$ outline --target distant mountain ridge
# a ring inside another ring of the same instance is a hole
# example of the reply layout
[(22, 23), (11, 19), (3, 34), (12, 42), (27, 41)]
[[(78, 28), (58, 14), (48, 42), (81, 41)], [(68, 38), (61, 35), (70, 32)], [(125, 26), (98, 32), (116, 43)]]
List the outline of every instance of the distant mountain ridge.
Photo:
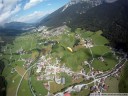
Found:
[(5, 23), (3, 27), (1, 28), (5, 29), (9, 29), (20, 30), (29, 30), (35, 28), (35, 24), (28, 23), (18, 22), (12, 22), (8, 23)]

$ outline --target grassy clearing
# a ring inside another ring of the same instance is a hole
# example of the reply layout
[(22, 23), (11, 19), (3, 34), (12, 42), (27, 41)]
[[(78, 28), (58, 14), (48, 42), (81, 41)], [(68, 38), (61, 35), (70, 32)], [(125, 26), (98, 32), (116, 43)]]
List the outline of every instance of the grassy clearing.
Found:
[(59, 57), (57, 58), (61, 57), (62, 64), (63, 63), (64, 63), (73, 70), (76, 71), (81, 69), (82, 68), (81, 65), (83, 61), (89, 59), (91, 55), (90, 54), (88, 49), (82, 48), (77, 49), (77, 51), (72, 52), (72, 53), (68, 50), (65, 48), (61, 46), (59, 45), (61, 44), (58, 44), (54, 46), (52, 52), (52, 56), (55, 57)]
[(109, 43), (109, 42), (105, 37), (101, 36), (102, 32), (103, 31), (97, 31), (94, 36), (93, 34), (91, 37), (95, 45), (104, 45)]
[(88, 31), (86, 32), (82, 32), (81, 35), (82, 38), (88, 38), (94, 35), (96, 33)]
[(62, 91), (60, 90), (64, 88), (65, 87), (61, 84), (56, 84), (56, 82), (50, 82), (50, 92), (53, 93), (60, 91)]
[(24, 61), (16, 61), (11, 64), (14, 68), (16, 66), (23, 67)]
[(13, 53), (12, 58), (12, 60), (16, 60), (17, 61), (20, 57), (20, 55), (14, 55)]
[(92, 64), (93, 68), (96, 70), (106, 70), (104, 71), (108, 70), (108, 69), (104, 62), (99, 61), (101, 60), (95, 59)]
[(112, 69), (118, 62), (118, 61), (115, 56), (111, 53), (108, 53), (103, 56), (104, 60), (104, 62), (100, 61), (102, 60), (97, 59), (96, 58), (92, 64), (92, 66), (93, 66), (95, 70), (101, 70), (106, 71)]
[(45, 88), (42, 81), (37, 81), (36, 77), (32, 76), (32, 85), (37, 94), (41, 94), (41, 96), (45, 96), (47, 94), (48, 90), (46, 89)]
[(17, 87), (20, 80), (21, 76), (15, 72), (16, 73), (11, 73), (11, 71), (12, 67), (10, 66), (11, 67), (7, 66), (4, 68), (4, 70), (2, 74), (4, 77), (5, 75), (5, 78), (7, 82), (7, 93), (6, 91), (7, 95), (8, 96), (15, 96), (16, 90)]
[(33, 50), (32, 53), (32, 59), (38, 58), (37, 57), (39, 54), (40, 53), (36, 50)]
[(12, 67), (10, 66), (5, 66), (4, 71), (3, 69), (2, 75), (6, 77), (10, 75), (12, 75), (11, 72)]
[(31, 54), (25, 54), (21, 56), (21, 58), (26, 59), (31, 58)]
[(110, 77), (106, 79), (105, 84), (107, 84), (109, 86), (108, 91), (103, 91), (106, 93), (119, 93), (118, 88), (119, 80), (117, 80), (117, 79), (113, 77)]
[(94, 60), (92, 64), (92, 66), (93, 66), (95, 70), (100, 70), (105, 71), (110, 70), (117, 64), (117, 60), (115, 60), (112, 58), (105, 58), (105, 61), (103, 63), (101, 60), (97, 59)]
[(74, 34), (67, 34), (69, 35), (65, 34), (63, 35), (62, 36), (62, 37), (60, 41), (59, 41), (62, 46), (67, 47), (73, 47), (73, 46), (75, 42)]
[(88, 52), (89, 51), (85, 49), (81, 49), (81, 50), (74, 52), (73, 53), (65, 51), (64, 54), (64, 56), (62, 58), (62, 62), (64, 63), (74, 71), (80, 70), (82, 67), (81, 65), (83, 61), (88, 59), (90, 56), (89, 55), (91, 54), (87, 54)]
[(86, 73), (88, 73), (90, 70), (89, 66), (86, 65), (82, 65), (83, 69), (84, 68)]
[(28, 85), (28, 81), (27, 80), (23, 80), (20, 87), (18, 92), (18, 96), (32, 96), (31, 92)]
[(65, 78), (65, 82), (66, 82), (64, 86), (65, 87), (66, 87), (72, 84), (72, 77), (69, 76), (65, 73), (61, 73), (61, 76)]
[[(22, 67), (16, 66), (15, 69), (16, 69), (18, 74), (21, 76), (23, 76), (23, 75), (26, 70)], [(26, 74), (24, 78), (26, 80), (28, 80), (28, 74)]]
[[(14, 74), (12, 74), (7, 77), (6, 78), (8, 87), (7, 85), (7, 96), (15, 96), (16, 90), (19, 83), (21, 77), (16, 73)], [(14, 82), (13, 83), (13, 81), (14, 81)]]
[(95, 57), (103, 55), (103, 54), (111, 51), (109, 48), (110, 47), (104, 46), (95, 46), (91, 48), (92, 52), (94, 56)]

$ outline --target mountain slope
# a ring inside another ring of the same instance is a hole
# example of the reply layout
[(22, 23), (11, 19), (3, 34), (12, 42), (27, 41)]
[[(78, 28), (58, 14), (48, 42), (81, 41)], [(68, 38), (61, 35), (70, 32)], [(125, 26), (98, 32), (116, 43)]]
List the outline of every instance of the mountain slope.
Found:
[(128, 42), (127, 38), (128, 34), (128, 22), (128, 5), (127, 0), (119, 0), (113, 3), (104, 3), (99, 5), (99, 6), (94, 7), (93, 8), (91, 3), (83, 2), (79, 2), (79, 3), (68, 6), (63, 12), (63, 9), (67, 6), (64, 6), (51, 14), (40, 22), (39, 26), (46, 26), (54, 28), (59, 26), (66, 25), (72, 28), (73, 29), (77, 29), (75, 28), (80, 27), (89, 30), (95, 31), (99, 30), (103, 30), (103, 35), (108, 38), (111, 42), (112, 45), (118, 49), (123, 49), (126, 51), (128, 51)]
[[(127, 1), (125, 0), (120, 0), (122, 1), (118, 1), (114, 3), (108, 4), (106, 3), (91, 9), (87, 11), (87, 12), (84, 18), (86, 18), (82, 21), (79, 21), (82, 23), (78, 26), (83, 25), (83, 27), (89, 30), (103, 30), (104, 34), (107, 38), (111, 40), (112, 45), (117, 48), (122, 48), (126, 51), (128, 51), (128, 39), (127, 41), (128, 31), (127, 33), (128, 29), (127, 27), (128, 25), (128, 13), (127, 15), (128, 7), (127, 9), (128, 3), (123, 3)], [(125, 4), (127, 5), (124, 5)]]
[[(72, 28), (73, 29), (77, 29), (75, 28), (80, 27), (87, 30), (93, 30), (91, 31), (101, 30), (103, 31), (103, 35), (108, 38), (111, 42), (111, 45), (117, 49), (122, 49), (128, 53), (128, 38), (127, 40), (128, 34), (128, 0), (119, 0), (113, 3), (104, 3), (98, 6), (92, 8), (90, 4), (84, 3), (80, 3), (67, 7), (62, 13), (62, 11), (64, 7), (60, 8), (60, 9), (53, 13), (43, 20), (42, 20), (40, 25), (51, 27), (57, 27), (62, 25), (65, 24)], [(128, 68), (127, 63), (122, 74), (121, 79), (119, 85), (119, 92), (126, 93), (124, 92), (128, 92), (128, 85), (127, 80), (128, 82), (128, 78), (127, 71), (128, 73)], [(67, 23), (64, 23), (65, 22)]]
[(81, 2), (76, 4), (70, 5), (66, 5), (62, 7), (48, 16), (40, 22), (39, 26), (43, 26), (44, 25), (49, 27), (53, 27), (53, 28), (64, 25), (64, 24), (68, 24), (74, 20), (79, 18), (77, 17), (81, 14), (86, 13), (86, 11), (92, 6), (88, 3), (84, 2)]

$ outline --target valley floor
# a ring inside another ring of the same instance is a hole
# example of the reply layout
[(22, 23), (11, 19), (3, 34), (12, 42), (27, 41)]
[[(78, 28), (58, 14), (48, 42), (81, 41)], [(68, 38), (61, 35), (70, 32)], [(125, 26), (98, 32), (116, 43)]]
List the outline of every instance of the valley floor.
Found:
[[(102, 31), (94, 32), (83, 30), (79, 28), (73, 33), (69, 28), (63, 28), (58, 30), (50, 31), (44, 28), (44, 29), (37, 32), (29, 33), (23, 33), (21, 36), (17, 36), (13, 43), (14, 44), (8, 44), (2, 47), (2, 51), (0, 54), (0, 59), (5, 63), (5, 67), (2, 75), (6, 78), (7, 82), (7, 96), (62, 96), (65, 94), (69, 94), (72, 96), (86, 96), (92, 93), (118, 93), (118, 86), (120, 75), (121, 70), (124, 64), (128, 63), (126, 58), (126, 54), (122, 52), (116, 52), (112, 47), (108, 46), (109, 42), (107, 39), (102, 36)], [(58, 34), (59, 30), (61, 33)]]

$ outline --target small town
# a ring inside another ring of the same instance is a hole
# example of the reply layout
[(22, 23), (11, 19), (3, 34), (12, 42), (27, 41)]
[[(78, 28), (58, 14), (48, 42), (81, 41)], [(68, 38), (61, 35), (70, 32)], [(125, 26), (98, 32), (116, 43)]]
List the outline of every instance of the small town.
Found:
[[(107, 92), (111, 86), (107, 84), (106, 85), (106, 80), (111, 77), (115, 78), (118, 80), (121, 69), (123, 66), (127, 61), (126, 57), (128, 56), (124, 53), (120, 52), (117, 53), (121, 55), (121, 57), (114, 55), (116, 54), (115, 50), (110, 52), (112, 56), (116, 56), (113, 58), (116, 58), (118, 62), (115, 65), (111, 70), (104, 71), (104, 69), (100, 70), (96, 68), (98, 67), (92, 66), (96, 59), (97, 60), (104, 64), (101, 66), (107, 66), (110, 64), (106, 63), (106, 59), (105, 54), (106, 54), (110, 53), (105, 52), (102, 56), (95, 57), (93, 50), (91, 49), (98, 46), (105, 46), (103, 45), (99, 45), (94, 43), (92, 38), (87, 38), (85, 39), (81, 38), (81, 35), (77, 33), (78, 34), (73, 35), (67, 31), (69, 35), (68, 39), (70, 36), (74, 36), (74, 38), (79, 40), (79, 42), (75, 44), (74, 48), (72, 47), (66, 46), (65, 49), (68, 54), (73, 54), (78, 51), (79, 47), (82, 48), (88, 49), (90, 53), (90, 60), (85, 59), (85, 60), (81, 62), (82, 66), (86, 66), (82, 68), (75, 70), (71, 67), (67, 66), (66, 62), (62, 62), (63, 58), (62, 56), (54, 58), (52, 54), (51, 54), (53, 49), (47, 51), (48, 54), (44, 55), (42, 55), (39, 57), (35, 55), (37, 59), (30, 58), (29, 56), (26, 58), (22, 57), (27, 54), (29, 53), (21, 46), (16, 52), (19, 56), (20, 57), (16, 60), (19, 62), (24, 62), (22, 66), (25, 73), (20, 73), (22, 72), (18, 71), (22, 69), (19, 67), (12, 67), (11, 72), (12, 75), (16, 72), (22, 77), (21, 81), (25, 80), (23, 79), (29, 80), (29, 84), (30, 90), (31, 90), (33, 95), (37, 95), (38, 89), (35, 90), (31, 80), (34, 75), (35, 81), (33, 82), (39, 82), (46, 81), (41, 84), (43, 85), (46, 91), (46, 96), (72, 96), (71, 94), (74, 92), (80, 93), (83, 90), (89, 90), (89, 93), (98, 93)], [(41, 43), (45, 46), (51, 46), (51, 48), (53, 48), (58, 44), (64, 44), (60, 41), (51, 40), (52, 37), (60, 36), (65, 34), (66, 33), (62, 33), (58, 35), (55, 31), (55, 33), (50, 32), (52, 33), (47, 32), (45, 28), (43, 27), (42, 31), (48, 34), (44, 36), (52, 36), (48, 40)], [(10, 60), (12, 60), (13, 56), (13, 54), (12, 50), (14, 49), (9, 49), (10, 56)], [(54, 92), (53, 90), (54, 85), (55, 86), (60, 86), (61, 89), (56, 89)], [(17, 88), (17, 94), (19, 90), (19, 88), (22, 84), (22, 82), (21, 82), (20, 82)], [(67, 77), (70, 78), (73, 83), (72, 84), (67, 81)], [(12, 83), (15, 83), (15, 81), (13, 78)], [(38, 96), (42, 96), (40, 92)], [(68, 86), (65, 84), (69, 83), (69, 85)], [(4, 53), (7, 49), (7, 47), (4, 51)], [(115, 49), (109, 48), (109, 49), (113, 50)], [(29, 74), (26, 75), (27, 71)], [(58, 54), (60, 53), (56, 53), (56, 55)]]

